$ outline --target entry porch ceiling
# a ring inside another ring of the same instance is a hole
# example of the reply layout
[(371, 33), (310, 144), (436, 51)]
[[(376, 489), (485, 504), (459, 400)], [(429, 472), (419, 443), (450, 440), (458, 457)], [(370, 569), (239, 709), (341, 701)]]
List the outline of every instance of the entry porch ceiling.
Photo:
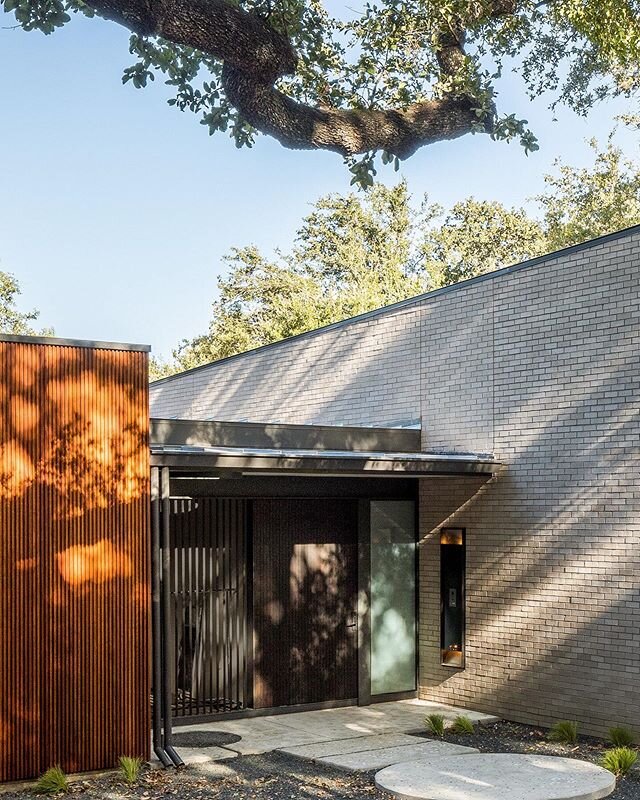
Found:
[(420, 450), (420, 431), (416, 429), (269, 424), (240, 422), (173, 420), (151, 420), (151, 465), (158, 467), (166, 467), (192, 474), (205, 471), (209, 474), (327, 476), (392, 476), (413, 477), (456, 474), (491, 475), (497, 471), (499, 464), (490, 454), (425, 452)]

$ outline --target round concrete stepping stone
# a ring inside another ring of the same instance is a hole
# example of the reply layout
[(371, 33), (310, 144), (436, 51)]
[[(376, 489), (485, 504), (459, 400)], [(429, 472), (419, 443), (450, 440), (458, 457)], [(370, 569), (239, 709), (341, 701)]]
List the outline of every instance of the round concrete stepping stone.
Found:
[(377, 773), (375, 779), (377, 787), (405, 800), (499, 800), (598, 800), (610, 794), (615, 787), (615, 778), (611, 773), (591, 763), (567, 758), (518, 754), (499, 754), (484, 753), (423, 759), (394, 764)]
[(175, 746), (196, 748), (209, 747), (222, 747), (239, 742), (242, 736), (222, 731), (203, 730), (179, 731), (173, 731), (173, 742)]

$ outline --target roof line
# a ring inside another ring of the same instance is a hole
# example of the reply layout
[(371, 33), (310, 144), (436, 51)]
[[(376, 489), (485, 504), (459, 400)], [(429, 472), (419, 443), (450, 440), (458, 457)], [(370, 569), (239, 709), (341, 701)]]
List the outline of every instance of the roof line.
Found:
[(9, 342), (29, 344), (40, 344), (45, 345), (73, 347), (127, 351), (131, 351), (150, 352), (151, 348), (150, 345), (140, 344), (74, 339), (36, 335), (21, 335), (0, 333), (0, 342)]
[(368, 311), (358, 315), (257, 347), (176, 373), (151, 382), (149, 386), (156, 386), (208, 368), (229, 362), (270, 348), (274, 348), (300, 339), (312, 337), (319, 334), (370, 318), (392, 312), (441, 295), (526, 269), (575, 253), (640, 232), (640, 224), (638, 224), (542, 255), (478, 276), (428, 292), (420, 294), (392, 304)]

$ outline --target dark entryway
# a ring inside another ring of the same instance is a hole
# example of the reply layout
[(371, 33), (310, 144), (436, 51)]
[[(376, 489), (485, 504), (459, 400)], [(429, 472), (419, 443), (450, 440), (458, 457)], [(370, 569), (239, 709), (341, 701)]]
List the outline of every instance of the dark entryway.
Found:
[(357, 629), (357, 542), (358, 504), (355, 500), (283, 499), (254, 500), (253, 507), (254, 646), (254, 704), (256, 708), (354, 699), (358, 696)]
[(171, 499), (170, 516), (171, 677), (173, 714), (175, 718), (311, 703), (356, 700), (358, 693), (358, 649), (357, 606), (358, 578), (358, 501), (353, 499), (258, 499), (201, 497)]
[(164, 500), (154, 530), (164, 530), (160, 554), (164, 562), (159, 589), (166, 649), (158, 663), (164, 671), (163, 703), (176, 721), (222, 715), (250, 715), (284, 707), (366, 703), (372, 695), (394, 695), (415, 691), (415, 635), (413, 570), (415, 481), (401, 479), (262, 477), (171, 476), (163, 474)]
[(450, 474), (491, 474), (495, 463), (485, 458), (426, 454), (420, 451), (420, 430), (361, 428), (181, 420), (155, 420), (151, 432), (151, 542), (153, 678), (153, 748), (163, 763), (181, 763), (172, 743), (172, 722), (227, 716), (258, 716), (286, 709), (367, 703), (416, 696), (416, 506), (419, 477)]

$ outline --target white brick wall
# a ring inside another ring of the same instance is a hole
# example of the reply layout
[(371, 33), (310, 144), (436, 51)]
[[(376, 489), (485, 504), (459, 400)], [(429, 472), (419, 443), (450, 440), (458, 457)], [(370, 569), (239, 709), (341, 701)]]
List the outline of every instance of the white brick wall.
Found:
[(303, 336), (212, 365), (151, 386), (152, 416), (195, 419), (244, 420), (271, 422), (344, 424), (378, 424), (419, 418), (420, 308), (410, 305), (391, 314), (382, 313), (316, 334)]
[[(546, 724), (561, 718), (579, 719), (585, 729), (602, 734), (611, 723), (637, 724), (640, 713), (640, 351), (640, 238), (638, 234), (492, 280), (495, 318), (493, 360), (484, 352), (475, 369), (463, 361), (463, 372), (486, 394), (493, 370), (493, 432), (495, 452), (507, 468), (461, 510), (455, 511), (477, 489), (458, 479), (424, 482), (421, 491), (421, 689), (424, 696), (493, 711), (509, 718)], [(439, 666), (438, 528), (448, 516), (450, 523), (467, 528), (467, 663), (464, 672)], [(422, 358), (434, 384), (446, 379), (448, 365)], [(431, 406), (432, 396), (426, 388), (422, 395)], [(458, 419), (464, 428), (464, 402)]]

